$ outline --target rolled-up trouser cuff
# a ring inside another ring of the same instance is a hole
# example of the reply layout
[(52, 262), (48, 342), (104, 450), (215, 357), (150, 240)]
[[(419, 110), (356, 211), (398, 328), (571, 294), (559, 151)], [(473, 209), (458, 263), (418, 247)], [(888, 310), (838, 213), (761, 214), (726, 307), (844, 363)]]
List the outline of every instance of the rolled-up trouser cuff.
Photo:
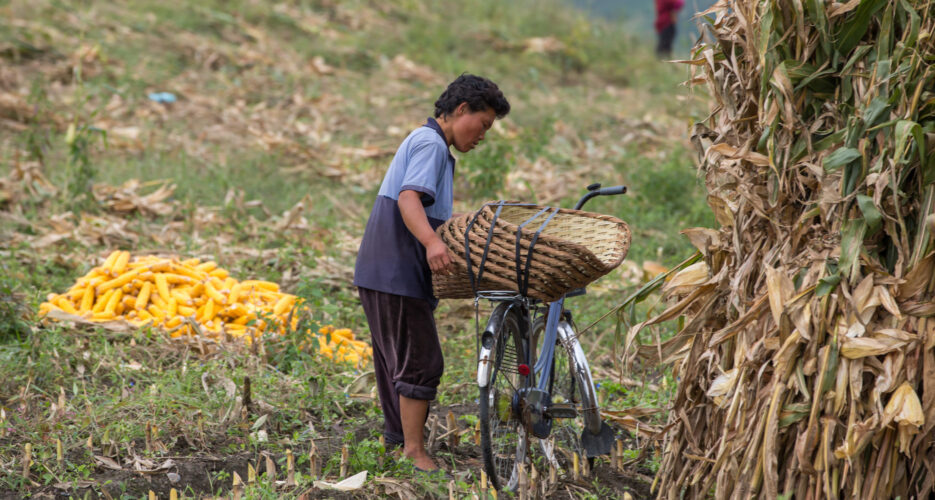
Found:
[(433, 387), (419, 386), (400, 381), (395, 381), (394, 384), (396, 391), (401, 395), (411, 399), (424, 400), (434, 400), (437, 393), (437, 388)]

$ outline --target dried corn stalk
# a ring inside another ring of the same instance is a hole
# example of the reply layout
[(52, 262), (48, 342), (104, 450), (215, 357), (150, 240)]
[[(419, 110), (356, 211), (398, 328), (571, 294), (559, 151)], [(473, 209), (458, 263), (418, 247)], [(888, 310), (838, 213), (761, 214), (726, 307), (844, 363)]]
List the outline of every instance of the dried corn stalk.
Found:
[[(101, 206), (112, 212), (127, 214), (137, 212), (143, 215), (149, 216), (170, 215), (175, 209), (176, 202), (170, 199), (174, 193), (175, 185), (162, 181), (154, 181), (143, 183), (136, 179), (132, 179), (118, 187), (102, 184), (93, 185), (93, 195)], [(140, 191), (156, 184), (161, 184), (156, 190), (146, 195), (141, 195)]]
[(693, 50), (694, 82), (706, 81), (716, 109), (692, 138), (701, 151), (709, 202), (721, 227), (717, 230), (693, 230), (688, 235), (705, 257), (707, 280), (694, 275), (669, 291), (674, 304), (658, 317), (630, 329), (627, 342), (632, 345), (641, 326), (685, 315), (685, 327), (663, 346), (645, 346), (632, 352), (672, 360), (680, 382), (670, 415), (663, 463), (655, 486), (660, 497), (772, 498), (791, 493), (796, 499), (925, 497), (933, 493), (935, 472), (935, 301), (932, 213), (935, 205), (935, 43), (935, 3), (931, 0), (855, 0), (850, 2), (721, 0), (707, 12), (712, 41)]

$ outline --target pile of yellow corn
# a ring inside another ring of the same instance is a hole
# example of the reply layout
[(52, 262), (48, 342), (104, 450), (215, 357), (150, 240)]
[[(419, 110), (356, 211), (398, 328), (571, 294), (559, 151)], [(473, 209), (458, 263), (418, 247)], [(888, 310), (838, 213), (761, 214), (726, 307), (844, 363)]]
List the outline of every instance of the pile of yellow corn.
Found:
[(363, 368), (372, 357), (372, 348), (366, 343), (355, 339), (351, 330), (346, 328), (336, 329), (330, 324), (319, 329), (317, 337), (320, 354), (338, 362), (347, 362)]
[[(82, 317), (91, 322), (103, 322), (121, 319), (137, 327), (148, 325), (163, 328), (173, 337), (192, 334), (195, 327), (205, 336), (242, 338), (248, 345), (256, 337), (266, 332), (285, 333), (287, 327), (294, 329), (298, 324), (298, 315), (293, 312), (304, 307), (297, 296), (280, 292), (278, 284), (269, 281), (253, 280), (238, 281), (212, 261), (202, 262), (198, 259), (183, 260), (153, 256), (140, 256), (133, 259), (127, 251), (113, 251), (103, 264), (82, 277), (64, 294), (50, 294), (40, 308), (40, 317), (55, 309)], [(350, 329), (336, 329), (330, 325), (320, 329), (317, 337), (307, 330), (309, 338), (317, 338), (320, 354), (334, 361), (350, 363), (362, 368), (372, 356), (372, 349), (365, 343), (355, 339)]]
[(219, 336), (225, 333), (236, 338), (244, 337), (247, 342), (266, 331), (284, 333), (288, 322), (294, 329), (299, 319), (291, 312), (299, 304), (296, 296), (280, 292), (278, 284), (269, 281), (253, 280), (237, 281), (213, 261), (202, 262), (198, 259), (181, 260), (152, 256), (142, 256), (132, 259), (128, 251), (113, 251), (101, 266), (94, 268), (63, 295), (50, 294), (48, 301), (40, 305), (40, 317), (54, 308), (94, 322), (102, 322), (123, 319), (135, 326), (152, 325), (166, 329), (174, 337), (192, 333), (193, 323), (207, 336)]

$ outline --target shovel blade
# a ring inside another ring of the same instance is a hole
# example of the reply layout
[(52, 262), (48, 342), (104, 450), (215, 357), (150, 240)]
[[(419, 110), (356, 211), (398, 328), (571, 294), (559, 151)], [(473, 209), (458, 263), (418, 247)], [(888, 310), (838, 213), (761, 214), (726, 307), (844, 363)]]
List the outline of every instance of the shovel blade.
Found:
[(612, 448), (614, 444), (615, 438), (613, 429), (605, 422), (601, 422), (601, 429), (599, 433), (595, 434), (586, 429), (582, 432), (581, 441), (587, 457), (590, 458), (610, 454)]

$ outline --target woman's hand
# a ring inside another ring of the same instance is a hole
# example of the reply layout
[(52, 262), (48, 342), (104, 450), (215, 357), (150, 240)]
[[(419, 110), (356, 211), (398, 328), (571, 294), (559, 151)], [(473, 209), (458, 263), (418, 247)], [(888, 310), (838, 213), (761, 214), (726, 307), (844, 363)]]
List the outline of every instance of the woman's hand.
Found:
[(426, 257), (430, 268), (433, 273), (443, 275), (447, 275), (451, 272), (452, 264), (447, 245), (439, 238), (435, 238), (426, 248)]

